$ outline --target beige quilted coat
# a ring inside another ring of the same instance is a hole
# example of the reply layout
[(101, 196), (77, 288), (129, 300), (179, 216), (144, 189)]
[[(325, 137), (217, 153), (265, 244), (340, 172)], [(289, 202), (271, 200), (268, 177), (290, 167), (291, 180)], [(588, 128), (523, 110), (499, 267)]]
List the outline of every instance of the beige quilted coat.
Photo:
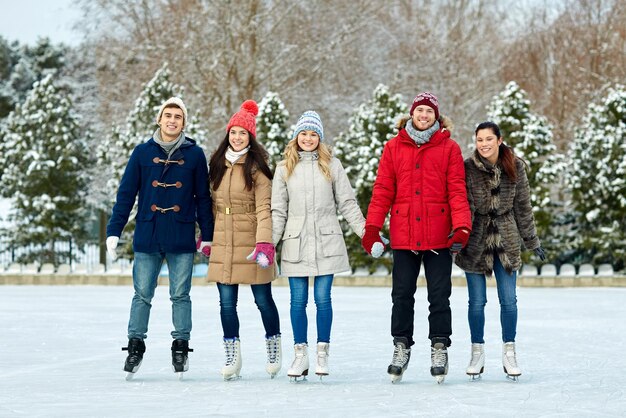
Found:
[(258, 171), (253, 175), (254, 185), (253, 190), (246, 190), (243, 172), (245, 155), (233, 164), (226, 160), (227, 169), (218, 190), (212, 190), (213, 209), (215, 220), (215, 227), (208, 272), (208, 281), (226, 284), (261, 284), (268, 283), (275, 279), (275, 264), (265, 269), (260, 267), (253, 261), (246, 260), (247, 256), (254, 250), (256, 243), (263, 242), (272, 243), (272, 223), (270, 207), (272, 183), (262, 172)]
[(338, 211), (345, 218), (354, 232), (361, 238), (364, 232), (365, 220), (356, 200), (355, 195), (340, 161), (333, 157), (330, 165), (333, 182), (327, 180), (319, 170), (316, 152), (300, 152), (301, 158), (289, 179), (285, 181), (286, 167), (281, 164), (277, 167), (272, 186), (272, 203), (273, 243), (282, 242), (280, 273), (284, 276), (312, 276), (338, 273), (351, 270), (342, 230), (337, 215)]

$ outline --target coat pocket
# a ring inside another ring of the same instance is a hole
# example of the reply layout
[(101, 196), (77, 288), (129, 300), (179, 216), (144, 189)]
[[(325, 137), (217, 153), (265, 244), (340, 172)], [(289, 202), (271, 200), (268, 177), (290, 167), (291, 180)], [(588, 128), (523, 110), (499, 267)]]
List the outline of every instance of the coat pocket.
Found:
[(410, 203), (404, 203), (402, 204), (396, 204), (392, 206), (390, 220), (390, 236), (392, 248), (398, 246), (405, 246), (409, 245), (410, 227), (408, 217)]
[(446, 246), (448, 241), (448, 237), (451, 232), (452, 225), (451, 224), (451, 218), (449, 205), (446, 203), (433, 203), (431, 204), (427, 204), (428, 240), (430, 244), (436, 248), (442, 248)]
[(305, 217), (291, 217), (287, 222), (282, 240), (282, 246), (281, 259), (290, 262), (298, 262), (301, 258), (300, 250), (301, 234), (304, 225)]
[(342, 231), (339, 225), (335, 226), (327, 227), (320, 227), (320, 240), (322, 248), (322, 252), (325, 257), (338, 256), (346, 255), (347, 253)]
[(190, 246), (195, 243), (195, 217), (176, 214), (174, 215), (175, 222), (169, 224), (174, 228), (170, 232), (168, 241), (172, 242), (178, 247)]

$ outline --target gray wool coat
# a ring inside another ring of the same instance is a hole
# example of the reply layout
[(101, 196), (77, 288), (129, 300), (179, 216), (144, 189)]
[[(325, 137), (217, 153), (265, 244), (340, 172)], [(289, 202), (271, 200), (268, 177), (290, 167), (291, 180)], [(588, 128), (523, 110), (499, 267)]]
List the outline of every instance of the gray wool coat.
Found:
[(342, 230), (337, 216), (338, 212), (345, 218), (354, 232), (361, 238), (364, 232), (365, 219), (357, 203), (353, 189), (339, 160), (333, 157), (330, 163), (332, 181), (327, 180), (319, 169), (316, 152), (300, 152), (301, 158), (290, 177), (285, 181), (286, 169), (283, 163), (278, 165), (273, 179), (271, 204), (272, 210), (273, 240), (275, 244), (282, 240), (282, 245), (280, 271), (282, 275), (291, 277), (333, 274), (351, 270)]
[(493, 270), (494, 254), (498, 255), (503, 266), (508, 272), (517, 271), (521, 266), (521, 256), (522, 242), (526, 249), (533, 250), (541, 246), (537, 236), (530, 199), (530, 190), (524, 164), (520, 159), (516, 159), (517, 181), (513, 182), (502, 169), (499, 163), (492, 165), (475, 151), (473, 155), (465, 160), (466, 184), (468, 198), (472, 215), (472, 229), (468, 244), (455, 258), (455, 263), (465, 271), (491, 275)]

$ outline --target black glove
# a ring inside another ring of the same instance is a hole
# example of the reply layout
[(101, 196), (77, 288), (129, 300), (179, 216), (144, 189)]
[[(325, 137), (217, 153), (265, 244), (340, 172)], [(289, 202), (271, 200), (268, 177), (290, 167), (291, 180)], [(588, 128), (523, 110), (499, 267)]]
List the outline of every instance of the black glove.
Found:
[(535, 255), (541, 259), (541, 261), (545, 261), (546, 257), (544, 249), (540, 246), (533, 250)]

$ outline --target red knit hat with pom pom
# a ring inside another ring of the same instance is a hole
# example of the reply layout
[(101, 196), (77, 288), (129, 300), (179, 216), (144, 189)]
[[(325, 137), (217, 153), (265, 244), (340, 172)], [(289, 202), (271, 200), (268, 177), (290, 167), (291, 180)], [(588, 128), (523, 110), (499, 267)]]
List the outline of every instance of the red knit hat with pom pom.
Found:
[(256, 139), (256, 116), (258, 113), (258, 107), (257, 103), (253, 100), (247, 100), (242, 103), (240, 110), (233, 115), (230, 120), (227, 127), (227, 131), (228, 133), (233, 126), (239, 126), (244, 128)]

